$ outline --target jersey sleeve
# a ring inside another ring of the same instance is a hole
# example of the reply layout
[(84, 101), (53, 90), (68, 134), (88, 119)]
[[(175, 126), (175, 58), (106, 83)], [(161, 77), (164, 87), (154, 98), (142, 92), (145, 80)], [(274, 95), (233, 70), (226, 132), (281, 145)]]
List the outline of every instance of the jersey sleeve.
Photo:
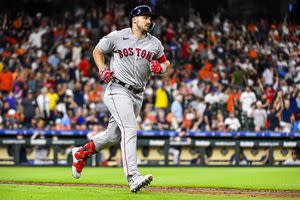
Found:
[(164, 48), (161, 42), (158, 40), (158, 48), (157, 53), (155, 57), (156, 60), (161, 59), (163, 56), (164, 58)]
[(115, 50), (115, 42), (114, 44), (116, 37), (117, 33), (115, 32), (111, 32), (111, 33), (107, 35), (100, 39), (100, 40), (96, 46), (97, 49), (103, 53), (109, 53)]

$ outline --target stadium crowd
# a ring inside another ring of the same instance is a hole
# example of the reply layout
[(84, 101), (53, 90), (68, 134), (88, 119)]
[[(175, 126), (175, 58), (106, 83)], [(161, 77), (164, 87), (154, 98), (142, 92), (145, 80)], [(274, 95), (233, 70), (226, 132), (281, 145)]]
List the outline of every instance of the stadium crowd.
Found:
[[(267, 130), (288, 132), (300, 130), (299, 120), (300, 96), (300, 26), (285, 21), (278, 23), (264, 19), (243, 21), (226, 19), (216, 12), (211, 21), (203, 23), (199, 14), (191, 11), (189, 18), (176, 21), (161, 16), (156, 22), (153, 34), (161, 40), (165, 48), (165, 52), (173, 67), (164, 76), (152, 77), (144, 92), (145, 98), (141, 114), (137, 119), (139, 130), (177, 130), (181, 128), (196, 131), (236, 131), (240, 130), (259, 131)], [(92, 129), (94, 125), (104, 129), (110, 116), (102, 98), (106, 85), (99, 82), (97, 69), (92, 58), (92, 52), (95, 45), (102, 36), (112, 31), (128, 26), (128, 19), (122, 6), (111, 10), (93, 9), (88, 10), (77, 8), (74, 12), (66, 11), (62, 15), (47, 16), (39, 12), (34, 17), (24, 12), (0, 14), (0, 91), (0, 129), (10, 129), (27, 128), (57, 130), (77, 130)]]

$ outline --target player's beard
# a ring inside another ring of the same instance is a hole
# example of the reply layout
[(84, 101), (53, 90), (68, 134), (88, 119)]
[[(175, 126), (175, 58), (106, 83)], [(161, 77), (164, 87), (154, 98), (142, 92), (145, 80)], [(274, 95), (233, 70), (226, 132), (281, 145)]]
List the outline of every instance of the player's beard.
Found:
[(151, 28), (151, 25), (147, 26), (148, 25), (143, 26), (139, 26), (137, 23), (137, 27), (140, 32), (145, 35), (145, 33), (146, 35), (148, 31), (149, 32)]

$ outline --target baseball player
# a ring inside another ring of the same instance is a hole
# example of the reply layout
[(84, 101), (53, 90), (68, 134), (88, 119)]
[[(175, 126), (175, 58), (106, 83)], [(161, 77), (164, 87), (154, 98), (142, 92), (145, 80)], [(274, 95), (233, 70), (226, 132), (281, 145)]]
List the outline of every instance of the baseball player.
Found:
[[(110, 119), (107, 129), (103, 132), (93, 137), (91, 141), (82, 147), (76, 147), (72, 149), (73, 160), (72, 171), (74, 177), (79, 178), (87, 159), (92, 155), (106, 147), (120, 142), (124, 172), (132, 192), (136, 192), (151, 182), (154, 177), (150, 174), (142, 177), (137, 166), (137, 140), (136, 119), (141, 109), (142, 105), (144, 88), (150, 75), (165, 73), (170, 65), (164, 54), (164, 49), (160, 41), (149, 33), (153, 26), (152, 20), (158, 18), (152, 11), (150, 7), (145, 5), (141, 5), (134, 8), (129, 15), (130, 28), (126, 28), (119, 31), (115, 31), (102, 38), (96, 46), (93, 52), (94, 60), (99, 70), (99, 74), (101, 81), (108, 83), (104, 96), (104, 102), (113, 116)], [(104, 67), (106, 53), (112, 53), (110, 65), (110, 70)]]

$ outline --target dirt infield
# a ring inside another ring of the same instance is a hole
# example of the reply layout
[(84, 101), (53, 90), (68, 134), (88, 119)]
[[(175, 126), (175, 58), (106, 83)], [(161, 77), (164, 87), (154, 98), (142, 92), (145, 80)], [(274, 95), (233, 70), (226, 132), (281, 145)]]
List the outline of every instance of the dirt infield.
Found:
[[(263, 197), (296, 198), (300, 198), (300, 190), (293, 191), (289, 190), (250, 190), (242, 189), (244, 190), (236, 189), (226, 189), (206, 188), (176, 187), (165, 187), (152, 186), (145, 188), (145, 190), (151, 192), (175, 193), (198, 194), (214, 195), (231, 196), (255, 197)], [(129, 188), (125, 185), (120, 185), (98, 184), (81, 184), (59, 183), (33, 182), (23, 182), (5, 181), (1, 181), (0, 184), (24, 185), (48, 186), (61, 186), (84, 187), (88, 187), (111, 188)]]

